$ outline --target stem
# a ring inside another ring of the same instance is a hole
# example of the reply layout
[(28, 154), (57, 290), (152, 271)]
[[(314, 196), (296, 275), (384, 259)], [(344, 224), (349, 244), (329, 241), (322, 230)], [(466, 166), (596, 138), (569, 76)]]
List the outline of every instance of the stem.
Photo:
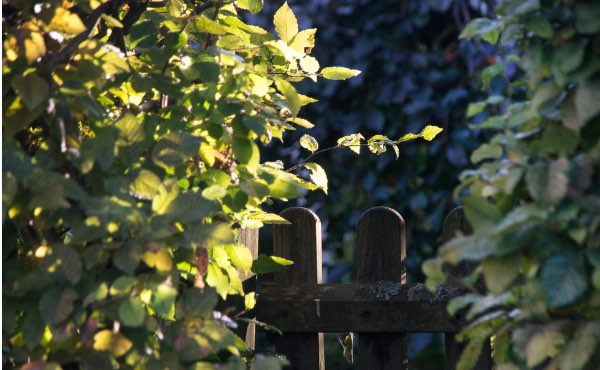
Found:
[[(312, 158), (319, 154), (321, 154), (325, 152), (337, 149), (346, 148), (357, 147), (363, 147), (371, 145), (368, 143), (362, 143), (358, 144), (350, 145), (346, 146), (338, 145), (331, 147), (319, 150), (313, 153), (299, 163), (290, 168), (284, 171), (289, 172), (290, 172), (302, 166), (306, 163)], [(391, 144), (382, 143), (385, 145), (389, 145)]]

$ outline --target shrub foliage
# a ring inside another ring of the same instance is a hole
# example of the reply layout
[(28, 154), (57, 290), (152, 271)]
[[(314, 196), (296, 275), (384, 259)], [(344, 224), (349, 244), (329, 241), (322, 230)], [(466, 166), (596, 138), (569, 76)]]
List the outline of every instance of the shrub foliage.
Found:
[[(474, 230), (472, 235), (456, 237), (441, 248), (436, 258), (428, 261), (423, 267), (431, 287), (445, 280), (443, 266), (478, 261), (478, 268), (461, 282), (472, 288), (473, 292), (453, 301), (448, 307), (451, 312), (465, 311), (471, 323), (459, 336), (467, 343), (459, 367), (466, 370), (473, 367), (484, 342), (492, 338), (495, 361), (499, 369), (593, 369), (600, 363), (600, 98), (600, 27), (597, 20), (600, 15), (600, 4), (592, 1), (506, 1), (496, 8), (496, 19), (474, 19), (464, 30), (461, 37), (481, 39), (504, 50), (494, 63), (481, 72), (481, 85), (489, 94), (487, 99), (470, 104), (468, 114), (476, 123), (473, 128), (489, 133), (489, 139), (470, 156), (476, 169), (463, 171), (457, 193), (461, 198), (466, 216)], [(479, 280), (485, 283), (486, 292), (477, 289)]]

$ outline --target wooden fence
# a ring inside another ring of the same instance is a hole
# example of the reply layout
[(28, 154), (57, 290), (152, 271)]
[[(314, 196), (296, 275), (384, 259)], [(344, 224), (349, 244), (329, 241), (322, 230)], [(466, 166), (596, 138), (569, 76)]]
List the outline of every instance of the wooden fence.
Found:
[[(277, 351), (289, 359), (295, 370), (325, 369), (323, 332), (355, 332), (358, 337), (358, 368), (366, 370), (383, 369), (408, 369), (407, 332), (445, 332), (445, 370), (455, 369), (462, 346), (454, 340), (454, 335), (464, 324), (461, 319), (449, 316), (445, 307), (449, 299), (463, 293), (459, 287), (450, 285), (442, 286), (434, 293), (429, 292), (422, 283), (406, 284), (406, 238), (404, 221), (400, 214), (388, 207), (375, 207), (362, 214), (357, 226), (356, 267), (357, 284), (322, 284), (321, 224), (317, 216), (310, 210), (303, 208), (290, 208), (280, 214), (292, 224), (273, 226), (273, 254), (293, 260), (294, 264), (273, 275), (267, 282), (262, 280), (255, 313), (258, 320), (274, 325), (283, 331), (283, 335), (274, 337)], [(461, 209), (457, 208), (448, 215), (444, 224), (444, 239), (449, 239), (458, 231), (469, 234), (470, 230)], [(475, 369), (486, 370), (492, 369), (490, 343), (484, 349)], [(258, 241), (257, 234), (243, 233), (240, 239), (256, 256)], [(248, 344), (254, 347), (254, 327), (249, 326), (246, 335)], [(469, 271), (470, 266), (463, 266), (453, 274), (463, 274)], [(254, 284), (252, 279), (245, 284)]]

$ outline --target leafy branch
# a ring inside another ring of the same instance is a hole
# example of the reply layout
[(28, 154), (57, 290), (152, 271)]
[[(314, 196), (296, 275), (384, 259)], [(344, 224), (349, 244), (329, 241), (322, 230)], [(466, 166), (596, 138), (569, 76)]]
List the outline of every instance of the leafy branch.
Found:
[(319, 150), (317, 140), (311, 136), (306, 134), (302, 136), (299, 142), (302, 147), (312, 152), (310, 155), (299, 163), (285, 171), (290, 172), (305, 165), (309, 160), (318, 155), (335, 149), (348, 148), (358, 154), (360, 154), (360, 147), (368, 147), (373, 154), (380, 155), (387, 151), (387, 147), (392, 147), (397, 159), (399, 156), (398, 144), (420, 138), (430, 141), (434, 139), (443, 129), (437, 126), (432, 125), (428, 125), (418, 134), (409, 133), (394, 141), (383, 135), (377, 134), (368, 139), (367, 142), (362, 142), (366, 139), (360, 133), (348, 135), (337, 140), (337, 145)]

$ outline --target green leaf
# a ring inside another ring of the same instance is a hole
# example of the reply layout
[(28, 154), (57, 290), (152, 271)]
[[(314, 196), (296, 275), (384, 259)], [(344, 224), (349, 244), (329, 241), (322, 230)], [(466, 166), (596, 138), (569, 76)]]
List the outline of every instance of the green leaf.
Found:
[(168, 12), (172, 16), (177, 18), (182, 16), (182, 14), (185, 10), (186, 9), (186, 5), (185, 0), (165, 0), (164, 2)]
[(504, 74), (504, 69), (505, 67), (503, 63), (497, 63), (489, 66), (484, 69), (481, 74), (481, 78), (483, 87), (489, 87), (490, 84), (493, 79)]
[(82, 303), (83, 307), (86, 307), (92, 303), (100, 301), (104, 299), (108, 296), (109, 289), (107, 283), (103, 282), (99, 284), (89, 293), (88, 293)]
[(201, 15), (195, 20), (194, 24), (198, 31), (212, 34), (217, 35), (226, 35), (227, 31), (221, 24), (214, 20), (210, 19), (203, 15)]
[(319, 146), (317, 141), (311, 136), (307, 134), (305, 134), (300, 138), (299, 142), (302, 147), (314, 153), (314, 152), (318, 150)]
[(288, 82), (284, 80), (276, 80), (276, 85), (279, 91), (284, 95), (287, 105), (290, 110), (291, 114), (295, 117), (298, 113), (301, 107), (301, 103), (299, 95), (296, 89)]
[(300, 66), (305, 72), (310, 73), (317, 73), (320, 67), (320, 66), (317, 60), (313, 57), (309, 56), (304, 56), (300, 61)]
[(140, 22), (136, 22), (131, 28), (129, 32), (129, 48), (133, 49), (137, 48), (141, 48), (145, 49), (156, 45), (158, 34), (158, 30), (152, 21), (147, 20)]
[(327, 67), (322, 69), (321, 74), (324, 78), (331, 80), (345, 80), (358, 75), (362, 72), (361, 71), (344, 67)]
[(527, 187), (531, 196), (536, 200), (544, 204), (551, 205), (558, 203), (567, 193), (568, 179), (565, 168), (566, 164), (564, 160), (558, 160), (550, 164), (540, 163), (530, 167), (526, 174)]
[(502, 153), (502, 147), (499, 143), (486, 144), (484, 143), (471, 154), (471, 159), (472, 163), (476, 164), (484, 160), (489, 159), (497, 159), (501, 157)]
[(115, 126), (118, 130), (118, 137), (116, 143), (119, 154), (127, 164), (131, 164), (135, 162), (146, 148), (144, 144), (145, 140), (145, 133), (141, 125), (133, 114), (129, 113), (125, 113), (115, 124)]
[(25, 345), (32, 352), (40, 343), (43, 337), (46, 325), (38, 313), (34, 310), (25, 314), (27, 315), (23, 323), (22, 332)]
[(229, 292), (230, 285), (228, 277), (223, 271), (220, 267), (213, 263), (210, 263), (207, 270), (206, 281), (208, 285), (216, 289), (217, 293), (225, 300)]
[(139, 171), (134, 180), (131, 184), (130, 187), (131, 194), (138, 198), (147, 200), (151, 199), (156, 193), (158, 189), (161, 184), (161, 180), (155, 173), (145, 169)]
[(365, 140), (362, 134), (358, 133), (359, 134), (353, 134), (342, 137), (337, 140), (337, 145), (343, 147), (347, 147), (351, 150), (357, 154), (360, 154), (361, 145), (361, 140)]
[(580, 128), (582, 127), (590, 121), (600, 113), (600, 104), (597, 103), (600, 101), (600, 88), (597, 81), (590, 81), (578, 87), (575, 94), (575, 107)]
[(146, 310), (144, 306), (139, 297), (130, 297), (122, 302), (119, 306), (118, 311), (119, 318), (122, 324), (126, 326), (133, 327), (139, 327), (144, 323), (145, 319)]
[(588, 287), (587, 278), (584, 273), (585, 269), (581, 257), (569, 250), (564, 251), (549, 258), (543, 263), (541, 275), (543, 290), (550, 308), (558, 308), (568, 305), (572, 303), (584, 294)]
[(256, 296), (255, 292), (251, 292), (247, 294), (246, 294), (244, 298), (245, 308), (247, 310), (251, 310), (255, 307), (256, 303)]
[(543, 329), (535, 334), (530, 339), (526, 346), (525, 354), (526, 354), (528, 368), (533, 368), (543, 362), (547, 357), (553, 357), (557, 354), (558, 350), (565, 342), (563, 335), (555, 325), (546, 329)]
[(49, 95), (49, 87), (46, 81), (40, 77), (35, 73), (30, 73), (24, 76), (20, 75), (15, 76), (12, 80), (12, 86), (17, 94), (20, 96), (23, 103), (28, 110), (32, 111), (46, 101)]
[(519, 272), (519, 259), (513, 256), (509, 257), (504, 256), (499, 258), (492, 257), (484, 259), (481, 264), (481, 268), (486, 282), (486, 286), (493, 295), (498, 295), (504, 292), (515, 279)]
[(261, 274), (265, 273), (276, 272), (281, 270), (282, 266), (286, 266), (294, 264), (293, 262), (284, 258), (280, 257), (272, 256), (267, 256), (261, 253), (253, 263), (251, 271), (257, 274)]
[(198, 154), (200, 143), (200, 139), (186, 132), (176, 131), (162, 136), (154, 146), (152, 156), (154, 163), (163, 168), (168, 169), (185, 164), (189, 158)]
[(467, 117), (472, 117), (484, 111), (487, 105), (487, 101), (482, 101), (484, 102), (471, 103), (468, 105), (466, 113)]
[(74, 303), (77, 298), (77, 293), (71, 288), (53, 287), (45, 291), (41, 297), (38, 307), (42, 317), (47, 324), (54, 325), (62, 322), (69, 317), (74, 307)]
[(368, 139), (368, 147), (370, 151), (374, 154), (379, 155), (386, 152), (388, 143), (389, 145), (393, 144), (393, 141), (392, 141), (385, 136), (381, 135), (377, 134), (379, 135), (375, 135)]
[(575, 26), (578, 31), (585, 34), (592, 34), (597, 33), (600, 29), (600, 25), (598, 21), (600, 18), (600, 4), (593, 2), (588, 2), (584, 3), (578, 3), (575, 7)]
[(111, 286), (109, 292), (112, 297), (126, 295), (130, 293), (133, 287), (137, 282), (135, 277), (131, 276), (120, 276), (115, 280)]
[(478, 360), (482, 350), (484, 342), (483, 338), (471, 338), (468, 343), (463, 350), (460, 356), (459, 361), (456, 367), (457, 370), (470, 370), (474, 368)]
[(236, 0), (236, 5), (240, 8), (245, 10), (249, 10), (252, 14), (256, 14), (260, 12), (262, 9), (264, 5), (262, 0)]
[(202, 195), (203, 197), (210, 200), (217, 200), (222, 198), (226, 196), (227, 192), (225, 188), (219, 185), (213, 185), (204, 189), (203, 188)]
[(597, 322), (589, 322), (580, 325), (571, 338), (569, 339), (558, 357), (558, 362), (560, 370), (578, 370), (583, 369), (588, 361), (594, 353), (597, 345), (600, 340), (597, 335), (600, 331), (600, 327)]
[(314, 127), (314, 124), (313, 124), (309, 121), (303, 118), (297, 117), (293, 117), (286, 120), (289, 122), (291, 122), (299, 126), (310, 129)]
[(297, 20), (293, 12), (286, 1), (277, 11), (274, 16), (273, 22), (277, 33), (280, 39), (284, 41), (289, 44), (292, 39), (299, 32)]
[(465, 215), (470, 224), (476, 232), (487, 230), (492, 228), (497, 225), (502, 218), (502, 215), (500, 211), (496, 206), (489, 202), (484, 198), (473, 196), (469, 196), (461, 199), (464, 209)]
[(254, 170), (258, 167), (260, 160), (260, 153), (257, 145), (251, 140), (237, 137), (233, 139), (232, 145), (232, 149), (235, 157), (241, 164), (245, 164), (249, 169)]
[(548, 19), (542, 16), (534, 16), (526, 18), (524, 23), (526, 28), (538, 36), (543, 38), (550, 39), (554, 36), (554, 31), (551, 24)]
[(174, 319), (175, 307), (174, 303), (177, 296), (177, 289), (176, 289), (168, 284), (160, 284), (157, 288), (152, 290), (152, 295), (149, 304), (152, 309), (158, 314), (165, 318), (172, 320)]
[(232, 263), (234, 267), (242, 270), (245, 274), (249, 273), (252, 266), (253, 261), (251, 252), (246, 246), (239, 244), (233, 244), (231, 245), (226, 245), (224, 249)]
[(308, 29), (300, 31), (292, 40), (289, 46), (301, 54), (310, 54), (315, 45), (315, 36), (317, 29), (313, 28), (314, 29)]
[(315, 163), (305, 163), (304, 166), (310, 170), (310, 179), (317, 187), (322, 188), (326, 195), (328, 192), (328, 180), (327, 175), (324, 169), (319, 165)]
[(485, 18), (476, 18), (471, 21), (463, 30), (458, 38), (473, 38), (477, 37), (481, 38), (491, 44), (495, 44), (498, 40), (500, 33), (500, 29), (501, 25), (498, 21)]
[(431, 125), (427, 125), (421, 132), (418, 136), (428, 141), (432, 141), (439, 133), (443, 131), (443, 129), (437, 126)]

